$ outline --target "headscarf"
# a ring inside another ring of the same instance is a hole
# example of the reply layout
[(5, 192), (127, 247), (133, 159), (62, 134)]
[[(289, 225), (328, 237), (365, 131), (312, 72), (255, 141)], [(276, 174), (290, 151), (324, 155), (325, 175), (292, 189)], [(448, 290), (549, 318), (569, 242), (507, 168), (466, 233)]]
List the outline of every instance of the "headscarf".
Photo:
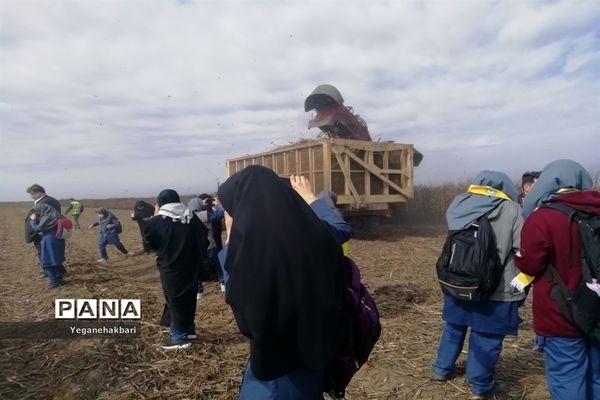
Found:
[(44, 203), (39, 203), (32, 206), (32, 211), (36, 213), (38, 217), (37, 219), (38, 223), (35, 230), (39, 232), (46, 232), (54, 228), (57, 224), (60, 214), (55, 208)]
[(321, 370), (331, 361), (341, 338), (341, 322), (345, 293), (343, 260), (339, 246), (327, 227), (299, 195), (270, 169), (259, 166), (250, 166), (233, 175), (220, 186), (218, 193), (221, 203), (233, 220), (225, 267), (230, 275), (227, 285), (226, 300), (232, 309), (240, 331), (251, 340), (250, 363), (253, 372), (259, 380), (271, 380), (297, 369)]
[(180, 202), (180, 198), (177, 192), (171, 189), (162, 190), (157, 197), (157, 202), (160, 207), (158, 215), (171, 218), (174, 222), (179, 222), (187, 225), (193, 217), (193, 213), (188, 209), (186, 205)]
[(198, 197), (195, 197), (190, 200), (188, 204), (188, 209), (192, 212), (202, 211), (205, 207), (202, 199)]
[(525, 219), (537, 208), (543, 203), (548, 202), (560, 192), (570, 189), (575, 190), (588, 190), (592, 188), (593, 181), (588, 172), (577, 162), (570, 160), (563, 159), (554, 161), (545, 166), (541, 174), (536, 183), (525, 198), (522, 214)]
[(153, 206), (147, 202), (142, 200), (138, 200), (133, 207), (145, 216), (146, 216), (149, 212), (151, 216), (154, 212), (154, 206)]
[(106, 230), (106, 226), (111, 223), (114, 219), (117, 219), (115, 215), (111, 212), (105, 208), (101, 207), (100, 208), (96, 208), (96, 213), (101, 215), (103, 216), (98, 218), (98, 222), (100, 226), (101, 229)]
[(508, 197), (511, 201), (516, 201), (518, 194), (514, 184), (510, 178), (503, 172), (484, 170), (478, 174), (468, 192), (459, 195), (453, 200), (448, 209), (446, 215), (449, 230), (457, 230), (464, 229), (481, 217), (498, 206), (503, 201)]

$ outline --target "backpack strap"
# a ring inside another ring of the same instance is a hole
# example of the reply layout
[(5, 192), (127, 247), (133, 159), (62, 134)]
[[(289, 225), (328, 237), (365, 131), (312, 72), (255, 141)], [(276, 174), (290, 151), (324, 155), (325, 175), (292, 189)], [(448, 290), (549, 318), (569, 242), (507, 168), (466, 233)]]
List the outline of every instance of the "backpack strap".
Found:
[[(582, 279), (589, 282), (594, 278), (598, 278), (598, 273), (595, 268), (594, 263), (587, 257), (584, 242), (584, 236), (588, 236), (589, 230), (593, 231), (600, 228), (600, 219), (592, 220), (588, 219), (583, 215), (594, 215), (584, 211), (581, 212), (563, 204), (554, 202), (545, 204), (541, 207), (556, 209), (568, 215), (569, 219), (569, 226), (572, 221), (579, 223), (579, 233), (582, 244), (581, 264), (582, 268)], [(569, 243), (569, 260), (571, 260), (571, 243)]]
[(539, 207), (542, 208), (550, 208), (555, 209), (562, 212), (567, 215), (569, 219), (569, 224), (574, 217), (577, 212), (575, 209), (562, 203), (556, 202), (550, 202), (548, 203), (544, 203)]
[[(550, 203), (545, 203), (539, 208), (549, 208), (557, 210), (567, 215), (568, 219), (569, 239), (569, 250), (568, 259), (571, 264), (572, 260), (572, 241), (571, 234), (570, 230), (572, 221), (580, 222), (580, 219), (575, 221), (575, 216), (578, 212), (573, 208), (562, 203), (554, 202), (548, 202)], [(584, 262), (583, 257), (582, 258), (582, 262)]]
[(552, 264), (548, 264), (545, 274), (546, 278), (550, 281), (552, 281), (559, 286), (559, 291), (557, 292), (553, 290), (551, 291), (550, 296), (558, 305), (561, 313), (572, 325), (577, 326), (574, 320), (569, 306), (572, 302), (573, 298), (573, 294), (568, 288)]

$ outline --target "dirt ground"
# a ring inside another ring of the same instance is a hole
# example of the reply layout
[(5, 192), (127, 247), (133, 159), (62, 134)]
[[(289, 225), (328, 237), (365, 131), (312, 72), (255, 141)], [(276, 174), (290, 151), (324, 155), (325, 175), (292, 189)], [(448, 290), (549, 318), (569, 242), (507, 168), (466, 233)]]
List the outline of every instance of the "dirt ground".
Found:
[[(199, 338), (190, 350), (165, 353), (158, 345), (167, 338), (167, 332), (157, 324), (164, 304), (154, 257), (142, 254), (128, 259), (110, 246), (108, 264), (102, 266), (94, 261), (100, 257), (96, 245), (97, 231), (86, 229), (94, 216), (92, 211), (83, 212), (81, 229), (67, 243), (68, 285), (47, 291), (45, 278), (41, 276), (33, 246), (24, 243), (22, 231), (26, 208), (0, 208), (0, 321), (41, 321), (54, 319), (54, 298), (138, 298), (142, 300), (142, 337), (135, 340), (102, 339), (0, 340), (0, 399), (236, 399), (244, 365), (248, 356), (248, 343), (238, 332), (233, 316), (215, 283), (206, 283), (207, 294), (198, 304), (196, 323)], [(379, 308), (383, 331), (369, 361), (354, 378), (348, 390), (350, 399), (470, 399), (470, 389), (463, 374), (445, 383), (431, 380), (431, 363), (436, 352), (441, 330), (441, 293), (435, 278), (435, 262), (444, 239), (444, 231), (435, 227), (418, 228), (399, 225), (380, 225), (361, 231), (359, 237), (350, 241), (350, 253), (362, 270), (363, 278)], [(533, 339), (529, 302), (522, 308), (524, 321), (518, 338), (507, 337), (497, 368), (497, 379), (510, 385), (512, 399), (548, 399), (541, 354), (530, 351)], [(124, 228), (122, 240), (130, 251), (141, 251), (139, 230), (126, 211), (116, 210)], [(459, 366), (464, 366), (466, 353), (459, 358)]]

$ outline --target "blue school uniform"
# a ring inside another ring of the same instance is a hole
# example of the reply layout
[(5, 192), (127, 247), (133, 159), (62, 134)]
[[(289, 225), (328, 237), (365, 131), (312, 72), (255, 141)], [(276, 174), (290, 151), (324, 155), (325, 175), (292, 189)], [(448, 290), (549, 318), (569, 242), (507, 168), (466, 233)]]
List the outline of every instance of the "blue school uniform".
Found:
[(108, 254), (106, 248), (107, 245), (114, 245), (121, 253), (126, 254), (128, 253), (127, 249), (123, 245), (120, 240), (119, 235), (115, 228), (107, 229), (103, 229), (101, 228), (99, 232), (98, 241), (98, 246), (100, 254), (103, 259), (108, 259)]
[[(40, 248), (40, 262), (45, 271), (48, 276), (49, 284), (57, 284), (62, 278), (63, 265), (65, 258), (65, 240), (56, 238), (52, 230), (41, 233)], [(31, 224), (34, 229), (37, 225), (37, 221), (31, 221)]]
[(507, 335), (517, 335), (518, 327), (518, 302), (510, 302), (486, 300), (471, 303), (458, 300), (445, 295), (442, 317), (446, 322), (442, 335), (437, 356), (433, 364), (433, 369), (436, 375), (443, 377), (451, 375), (454, 371), (456, 361), (462, 350), (468, 328), (470, 327), (468, 358), (466, 373), (474, 394), (484, 394), (490, 392), (495, 385), (494, 370), (502, 349), (503, 338)]

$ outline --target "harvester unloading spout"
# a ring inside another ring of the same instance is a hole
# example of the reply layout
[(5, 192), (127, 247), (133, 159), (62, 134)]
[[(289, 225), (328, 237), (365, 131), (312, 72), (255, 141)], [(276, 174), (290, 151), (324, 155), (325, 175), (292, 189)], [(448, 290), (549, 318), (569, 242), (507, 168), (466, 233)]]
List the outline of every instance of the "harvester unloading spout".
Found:
[[(315, 88), (311, 94), (305, 100), (304, 107), (306, 112), (316, 109), (316, 115), (309, 121), (308, 128), (318, 127), (327, 137), (369, 141), (372, 140), (370, 136), (366, 122), (358, 115), (354, 113), (352, 107), (348, 107), (343, 104), (344, 100), (337, 88), (332, 85), (326, 84), (321, 84)], [(413, 161), (414, 166), (418, 166), (423, 158), (423, 154), (414, 148)]]
[(306, 112), (315, 109), (317, 114), (309, 121), (308, 127), (309, 129), (317, 127), (329, 137), (335, 137), (349, 139), (371, 141), (366, 122), (358, 115), (354, 114), (352, 108), (348, 107), (343, 104), (344, 100), (339, 91), (333, 85), (323, 84), (316, 87), (310, 95), (306, 98), (304, 106)]

